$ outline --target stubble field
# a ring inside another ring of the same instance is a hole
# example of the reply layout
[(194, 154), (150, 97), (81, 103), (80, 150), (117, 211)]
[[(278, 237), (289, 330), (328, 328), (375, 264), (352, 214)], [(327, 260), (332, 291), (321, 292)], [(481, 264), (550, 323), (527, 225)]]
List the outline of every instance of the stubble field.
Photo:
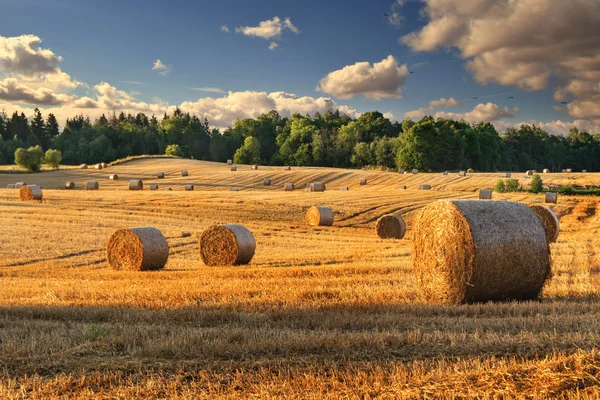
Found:
[[(600, 397), (600, 254), (600, 221), (595, 197), (559, 197), (559, 204), (552, 207), (561, 219), (561, 235), (552, 246), (553, 272), (540, 301), (448, 306), (427, 305), (421, 301), (411, 273), (411, 218), (418, 209), (437, 199), (475, 199), (479, 188), (491, 188), (502, 173), (473, 174), (466, 177), (437, 174), (400, 175), (395, 173), (316, 168), (281, 168), (240, 166), (235, 173), (222, 164), (170, 159), (151, 159), (128, 162), (102, 170), (69, 169), (32, 175), (0, 174), (0, 188), (20, 180), (44, 187), (43, 202), (19, 202), (17, 190), (0, 190), (0, 398), (250, 398), (425, 398), (438, 397), (519, 398)], [(117, 228), (153, 225), (162, 231), (171, 246), (167, 268), (157, 272), (129, 272), (109, 270), (103, 249), (109, 236)], [(242, 223), (254, 233), (258, 249), (250, 266), (207, 268), (198, 256), (196, 235), (214, 223)], [(404, 240), (379, 240), (373, 230), (377, 218), (387, 213), (400, 213), (409, 226)], [(312, 205), (330, 205), (335, 213), (334, 227), (307, 227), (303, 220), (305, 210)], [(545, 184), (599, 185), (600, 174), (543, 174)], [(143, 179), (146, 187), (155, 182), (174, 191), (127, 191), (128, 179)], [(541, 204), (543, 196), (526, 194), (494, 195), (495, 199)], [(323, 193), (305, 193), (304, 186), (311, 181), (326, 182), (328, 190)], [(88, 179), (99, 181), (100, 191), (80, 190)], [(285, 182), (296, 183), (296, 192), (282, 192)], [(75, 181), (76, 190), (62, 190), (65, 181)], [(415, 190), (422, 183), (432, 184), (432, 191)], [(196, 184), (196, 191), (184, 192), (184, 184)], [(119, 181), (108, 181), (108, 174), (119, 174)], [(266, 177), (273, 179), (270, 188), (262, 185)], [(155, 179), (158, 171), (165, 171), (166, 179)], [(368, 178), (368, 186), (357, 185), (362, 177)], [(339, 186), (350, 186), (350, 192), (338, 191)], [(180, 177), (185, 168), (191, 176)], [(395, 189), (405, 183), (409, 190)]]

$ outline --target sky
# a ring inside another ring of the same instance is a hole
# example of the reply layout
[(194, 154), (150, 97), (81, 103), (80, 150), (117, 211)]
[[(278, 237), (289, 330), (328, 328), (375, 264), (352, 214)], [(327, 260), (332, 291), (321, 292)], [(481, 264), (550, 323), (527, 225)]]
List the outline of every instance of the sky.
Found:
[(600, 21), (600, 0), (362, 0), (223, 0), (217, 1), (101, 0), (2, 0), (0, 7), (0, 109), (9, 114), (18, 109), (30, 117), (37, 106), (45, 115), (52, 111), (62, 124), (66, 118), (81, 114), (94, 118), (115, 111), (161, 115), (176, 108), (207, 118), (212, 126), (224, 129), (237, 120), (275, 109), (285, 116), (295, 112), (311, 114), (337, 108), (355, 118), (363, 112), (377, 110), (393, 120), (418, 119), (425, 115), (494, 123), (500, 131), (531, 122), (554, 134), (566, 134), (572, 126), (600, 134)]

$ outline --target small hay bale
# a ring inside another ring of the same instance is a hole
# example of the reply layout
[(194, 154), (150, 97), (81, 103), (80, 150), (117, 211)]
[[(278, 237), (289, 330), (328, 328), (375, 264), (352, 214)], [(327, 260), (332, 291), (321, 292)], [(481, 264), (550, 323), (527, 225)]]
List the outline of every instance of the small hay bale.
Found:
[(78, 167), (81, 169), (88, 169), (88, 165), (86, 164), (82, 164)]
[(449, 171), (444, 171), (443, 174), (443, 176), (448, 176), (449, 175)]
[(404, 174), (408, 174), (410, 172), (408, 171), (404, 171)]
[(407, 186), (405, 185), (399, 185), (398, 188), (398, 190), (406, 190), (407, 188)]
[(398, 170), (399, 174), (404, 174), (405, 173), (405, 169), (401, 168)]
[(230, 170), (233, 171), (237, 171), (237, 167), (235, 166), (231, 166)]
[(192, 191), (194, 190), (194, 186), (193, 184), (189, 184), (185, 186), (185, 191)]
[(24, 182), (18, 182), (15, 184), (15, 188), (17, 189), (21, 189), (20, 188), (26, 185), (26, 183)]
[(158, 172), (157, 175), (157, 179), (164, 179), (165, 175), (164, 172)]
[(99, 190), (99, 186), (97, 181), (88, 181), (86, 184), (86, 190)]
[(543, 173), (545, 174), (550, 173), (550, 170), (548, 169), (543, 169)]
[(99, 170), (103, 169), (103, 167), (101, 163), (95, 165), (95, 169)]
[(172, 188), (170, 187), (166, 187), (161, 190), (165, 191), (172, 191)]
[(572, 169), (571, 168), (567, 168), (566, 171), (568, 173), (572, 173)]
[(562, 173), (566, 173), (567, 171), (567, 169), (562, 169)]
[(546, 235), (547, 243), (556, 242), (559, 234), (560, 228), (560, 223), (556, 215), (553, 211), (546, 207), (538, 205), (530, 205), (529, 207), (536, 213), (545, 230)]
[(108, 164), (103, 162), (102, 164), (101, 162), (102, 168), (107, 168), (108, 166)]
[(458, 176), (461, 177), (465, 177), (466, 175), (466, 171), (459, 171)]
[(15, 189), (15, 184), (8, 184), (7, 187), (7, 189)]
[(168, 260), (169, 252), (169, 247), (165, 238), (159, 230), (153, 227), (136, 227), (138, 228), (122, 229), (118, 230), (112, 234), (107, 243), (106, 249), (107, 259), (111, 267), (116, 270), (127, 270), (140, 271), (159, 270), (163, 268)]
[(376, 232), (379, 238), (386, 239), (401, 239), (405, 236), (406, 230), (406, 225), (404, 221), (401, 216), (392, 214), (388, 214), (383, 216), (379, 218), (376, 224)]
[(479, 193), (479, 199), (482, 200), (491, 200), (492, 198), (492, 190), (480, 190)]
[(143, 184), (142, 180), (130, 180), (129, 183), (129, 190), (143, 190)]
[(286, 166), (285, 169), (286, 171), (290, 171), (291, 169), (291, 167), (290, 166)]
[(151, 191), (158, 190), (158, 185), (156, 184), (150, 184), (150, 187), (149, 187)]
[(188, 172), (189, 171), (185, 170), (181, 172), (181, 176), (186, 177), (188, 176)]
[(582, 173), (587, 173), (587, 171), (588, 170), (584, 169), (583, 168)]
[(545, 203), (550, 203), (557, 204), (557, 200), (558, 196), (557, 193), (553, 192), (546, 192), (545, 197)]
[(69, 181), (65, 183), (65, 189), (74, 189), (75, 187), (75, 183), (71, 181)]
[(331, 226), (333, 223), (333, 213), (330, 207), (323, 206), (313, 206), (306, 212), (305, 219), (308, 224), (312, 226)]
[(19, 191), (19, 196), (22, 201), (42, 200), (43, 196), (42, 189), (37, 185), (23, 185)]
[(474, 170), (470, 168), (465, 171), (469, 174), (474, 173)]
[(505, 175), (506, 178), (510, 178), (512, 176), (511, 172), (506, 172)]
[(199, 250), (200, 256), (206, 266), (220, 266), (241, 265), (250, 263), (255, 253), (256, 247), (256, 242), (251, 232), (245, 226), (234, 224), (225, 224), (223, 225), (215, 225), (208, 228), (203, 232), (199, 239)]
[(294, 189), (294, 184), (292, 183), (285, 183), (284, 186), (284, 191), (293, 191)]
[(253, 170), (258, 170), (258, 165), (252, 165), (251, 168)]
[(111, 174), (110, 176), (109, 174), (109, 179), (111, 180), (118, 181), (119, 178), (117, 174)]
[(511, 299), (524, 300), (537, 298), (550, 274), (550, 260), (546, 235), (536, 213), (524, 204), (505, 201), (452, 200), (434, 202), (425, 207), (415, 216), (413, 226), (413, 253), (412, 264), (416, 282), (422, 297), (430, 303), (445, 304), (457, 304)]
[(412, 172), (412, 174), (417, 174), (420, 172), (416, 169), (413, 169)]
[(349, 187), (347, 186), (342, 186), (341, 188), (340, 186), (340, 191), (349, 191)]
[(533, 170), (528, 170), (527, 172), (526, 170), (526, 175), (529, 176), (533, 176), (534, 172)]
[(271, 179), (269, 178), (265, 178), (263, 181), (264, 186), (271, 186)]
[(359, 182), (360, 186), (368, 185), (367, 184), (367, 179), (365, 178), (361, 178)]
[(324, 183), (320, 182), (312, 182), (314, 183), (310, 183), (309, 186), (312, 192), (323, 192), (326, 190), (326, 186)]
[(227, 165), (233, 165), (233, 161), (230, 159), (227, 160)]
[(431, 190), (431, 185), (429, 184), (421, 184), (420, 186), (419, 184), (418, 190)]

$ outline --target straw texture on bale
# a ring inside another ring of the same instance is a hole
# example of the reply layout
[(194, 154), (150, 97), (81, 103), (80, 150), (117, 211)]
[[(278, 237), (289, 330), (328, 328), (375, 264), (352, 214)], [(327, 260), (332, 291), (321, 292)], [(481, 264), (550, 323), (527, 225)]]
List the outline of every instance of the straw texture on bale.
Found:
[(185, 170), (181, 172), (181, 175), (185, 177), (188, 176), (188, 171)]
[(65, 189), (71, 189), (75, 188), (75, 183), (70, 181), (65, 183)]
[(419, 185), (418, 189), (421, 190), (429, 190), (431, 189), (431, 185), (427, 184), (421, 184), (423, 185)]
[(235, 166), (231, 166), (231, 171), (237, 171), (237, 167)]
[(270, 186), (271, 184), (271, 179), (269, 178), (265, 178), (263, 182), (264, 186)]
[(102, 170), (100, 169), (104, 169), (103, 168), (102, 164), (96, 164), (95, 167), (95, 169)]
[(333, 223), (333, 213), (330, 207), (322, 206), (312, 206), (307, 212), (305, 218), (306, 222), (312, 226), (331, 226)]
[(543, 173), (550, 173), (550, 170), (548, 169), (543, 169)]
[(233, 163), (234, 162), (230, 159), (227, 160), (227, 165), (232, 165)]
[(324, 183), (320, 182), (314, 182), (309, 184), (310, 191), (315, 192), (323, 192), (326, 190), (326, 186)]
[(404, 221), (401, 216), (392, 214), (388, 214), (390, 215), (385, 215), (379, 218), (376, 224), (376, 232), (379, 238), (386, 239), (401, 239), (405, 236), (406, 230), (406, 225)]
[(17, 189), (21, 189), (20, 188), (26, 185), (26, 183), (24, 182), (18, 182), (15, 184), (15, 188)]
[(284, 186), (284, 191), (293, 191), (294, 189), (294, 184), (292, 183), (285, 183)]
[(186, 185), (185, 188), (186, 191), (193, 191), (194, 189), (194, 185), (190, 184), (188, 185)]
[(470, 173), (474, 173), (474, 170), (470, 168), (465, 171), (470, 174)]
[(109, 174), (109, 179), (112, 180), (118, 181), (117, 180), (119, 179), (117, 174), (111, 174), (110, 176)]
[(342, 186), (344, 187), (340, 187), (340, 191), (349, 191), (349, 187), (347, 186)]
[(149, 190), (158, 190), (158, 185), (156, 184), (151, 184), (149, 188), (151, 189)]
[(129, 190), (143, 190), (143, 182), (140, 180), (130, 180), (129, 183)]
[(546, 236), (548, 243), (555, 242), (558, 238), (560, 230), (560, 223), (556, 215), (553, 211), (546, 207), (538, 205), (530, 205), (529, 207), (536, 213), (545, 230)]
[(399, 185), (398, 188), (400, 190), (406, 190), (407, 188), (407, 186), (405, 185)]
[(98, 190), (99, 188), (98, 182), (96, 181), (88, 181), (86, 184), (86, 190)]
[(412, 174), (418, 174), (419, 171), (417, 169), (413, 169), (412, 172)]
[(86, 164), (82, 164), (78, 167), (81, 169), (88, 169), (88, 165)]
[(506, 172), (505, 176), (506, 178), (510, 178), (512, 176), (511, 172)]
[(106, 251), (109, 264), (114, 270), (128, 270), (139, 271), (158, 270), (163, 268), (167, 262), (169, 254), (169, 247), (165, 238), (159, 230), (153, 227), (136, 227), (138, 228), (122, 229), (118, 230), (112, 234), (107, 243)]
[(558, 196), (557, 193), (551, 192), (546, 192), (545, 197), (545, 203), (552, 203), (556, 204)]
[(365, 178), (361, 178), (359, 182), (359, 183), (361, 186), (366, 185), (367, 185), (367, 179)]
[(7, 189), (15, 189), (15, 184), (8, 184), (7, 187)]
[(484, 200), (491, 200), (492, 198), (492, 190), (480, 190), (479, 193), (479, 199)]
[(466, 171), (459, 171), (458, 176), (462, 177), (466, 176)]
[(215, 225), (208, 228), (201, 235), (199, 241), (199, 250), (200, 256), (206, 266), (224, 266), (248, 264), (252, 259), (255, 253), (256, 247), (256, 242), (251, 232), (245, 226), (234, 224), (225, 224), (223, 225)]
[(455, 200), (434, 202), (422, 209), (413, 219), (413, 256), (412, 263), (416, 281), (422, 296), (428, 302), (442, 304), (455, 304), (513, 299), (524, 300), (538, 297), (546, 280), (550, 275), (550, 261), (545, 232), (535, 212), (524, 204), (504, 201)]
[(157, 174), (157, 178), (159, 179), (163, 179), (165, 176), (164, 172), (160, 172), (158, 173)]
[(22, 201), (38, 200), (42, 200), (43, 194), (42, 189), (37, 185), (23, 185), (19, 191), (19, 196)]

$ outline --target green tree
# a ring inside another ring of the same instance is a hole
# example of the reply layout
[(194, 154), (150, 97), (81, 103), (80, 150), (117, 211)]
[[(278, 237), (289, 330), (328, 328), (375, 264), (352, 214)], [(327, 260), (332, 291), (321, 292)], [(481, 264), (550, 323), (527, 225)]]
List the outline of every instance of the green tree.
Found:
[(540, 175), (536, 173), (536, 174), (533, 175), (531, 182), (530, 191), (534, 193), (539, 193), (543, 191), (543, 183), (542, 179)]
[(171, 144), (166, 147), (165, 152), (166, 155), (173, 156), (181, 157), (182, 156), (182, 152), (180, 146), (176, 144)]
[(40, 170), (40, 168), (44, 155), (44, 154), (40, 146), (31, 147), (26, 150), (24, 148), (20, 148), (15, 151), (15, 163), (21, 167), (27, 169), (27, 170), (36, 172)]
[(53, 113), (49, 113), (47, 118), (46, 121), (46, 133), (48, 137), (52, 139), (56, 138), (59, 134), (59, 127), (58, 122), (54, 114)]
[(46, 151), (44, 158), (44, 163), (46, 164), (54, 169), (58, 169), (61, 161), (62, 159), (62, 155), (60, 151), (58, 150), (50, 149)]
[(368, 143), (360, 142), (355, 145), (353, 153), (351, 157), (351, 163), (359, 168), (370, 165), (373, 165), (374, 161), (373, 153), (369, 144)]
[(249, 136), (244, 140), (244, 144), (235, 152), (233, 161), (237, 164), (256, 164), (260, 163), (260, 143), (255, 137)]
[(496, 184), (494, 188), (494, 191), (498, 193), (504, 193), (506, 192), (506, 188), (505, 183), (503, 179), (499, 179)]
[(505, 182), (505, 191), (509, 193), (512, 192), (519, 192), (520, 189), (519, 182), (517, 179), (506, 179)]
[(39, 109), (35, 108), (34, 112), (34, 116), (32, 120), (30, 125), (31, 129), (31, 134), (35, 136), (40, 143), (43, 149), (49, 149), (51, 145), (51, 139), (47, 134), (45, 122)]

